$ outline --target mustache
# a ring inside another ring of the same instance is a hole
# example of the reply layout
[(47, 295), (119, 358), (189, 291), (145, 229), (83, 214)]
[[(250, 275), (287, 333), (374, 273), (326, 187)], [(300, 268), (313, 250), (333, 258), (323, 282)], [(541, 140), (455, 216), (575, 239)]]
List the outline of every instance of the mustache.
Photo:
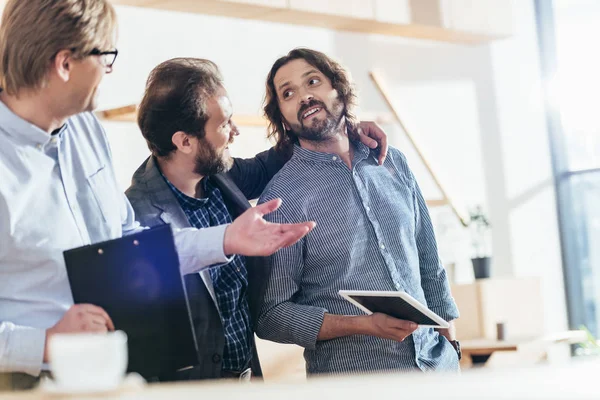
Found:
[(320, 101), (315, 99), (311, 99), (309, 102), (300, 107), (300, 108), (297, 115), (298, 121), (302, 121), (302, 114), (304, 114), (304, 112), (310, 108), (315, 106), (319, 106), (326, 111), (328, 111), (327, 108), (324, 103)]

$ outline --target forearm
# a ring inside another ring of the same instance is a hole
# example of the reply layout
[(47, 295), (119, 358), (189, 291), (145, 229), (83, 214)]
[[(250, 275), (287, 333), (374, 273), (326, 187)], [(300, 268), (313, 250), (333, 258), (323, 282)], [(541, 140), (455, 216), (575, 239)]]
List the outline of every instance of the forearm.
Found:
[(2, 322), (0, 325), (0, 372), (23, 372), (35, 376), (39, 375), (43, 361), (46, 336), (46, 331), (43, 329), (20, 326), (7, 322)]
[(326, 313), (324, 316), (322, 325), (317, 338), (320, 341), (358, 334), (367, 334), (365, 322), (365, 316), (353, 316), (337, 315)]
[(451, 292), (449, 283), (444, 270), (442, 266), (431, 263), (429, 268), (424, 268), (425, 263), (422, 262), (421, 275), (421, 285), (429, 308), (441, 317), (447, 321), (451, 321), (459, 317), (459, 312)]
[(225, 264), (232, 260), (225, 255), (224, 244), (224, 238), (227, 225), (221, 225), (203, 229), (187, 228), (174, 231), (174, 236), (177, 252), (179, 257), (180, 267), (182, 275), (190, 274), (198, 272), (210, 266)]
[(228, 175), (249, 200), (259, 197), (265, 188), (267, 184), (273, 177), (283, 166), (288, 161), (289, 157), (281, 154), (273, 148), (257, 154), (254, 158), (246, 159), (234, 158), (234, 163), (232, 167), (228, 172)]

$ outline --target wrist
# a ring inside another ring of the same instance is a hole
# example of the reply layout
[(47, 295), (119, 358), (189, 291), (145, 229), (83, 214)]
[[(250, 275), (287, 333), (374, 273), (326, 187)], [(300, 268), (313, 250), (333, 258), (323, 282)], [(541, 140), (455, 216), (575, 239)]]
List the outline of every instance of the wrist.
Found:
[(353, 334), (366, 335), (373, 335), (373, 326), (370, 320), (372, 316), (368, 315), (360, 315), (362, 316), (348, 317), (352, 319), (353, 330), (354, 330)]
[(228, 257), (235, 253), (233, 249), (233, 242), (231, 237), (232, 235), (231, 229), (231, 224), (228, 224), (226, 228), (225, 229), (223, 236), (223, 252), (226, 257)]
[(49, 360), (49, 340), (52, 335), (52, 331), (51, 328), (50, 328), (45, 331), (45, 339), (43, 353), (43, 362), (48, 364)]

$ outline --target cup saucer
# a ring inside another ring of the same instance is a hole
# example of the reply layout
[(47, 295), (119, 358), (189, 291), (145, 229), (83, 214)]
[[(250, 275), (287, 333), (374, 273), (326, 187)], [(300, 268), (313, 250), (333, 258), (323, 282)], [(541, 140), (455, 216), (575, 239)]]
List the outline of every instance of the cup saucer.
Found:
[(50, 378), (45, 378), (41, 380), (38, 389), (43, 392), (50, 394), (59, 394), (63, 395), (68, 394), (85, 394), (106, 393), (118, 391), (128, 391), (141, 389), (146, 383), (144, 379), (137, 373), (130, 373), (117, 385), (103, 386), (99, 385), (93, 386), (81, 386), (73, 385), (65, 386)]

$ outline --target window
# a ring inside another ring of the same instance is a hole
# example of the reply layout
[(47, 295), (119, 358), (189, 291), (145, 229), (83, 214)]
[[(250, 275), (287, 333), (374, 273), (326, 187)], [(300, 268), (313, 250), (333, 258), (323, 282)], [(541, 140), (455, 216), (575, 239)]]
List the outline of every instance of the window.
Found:
[(600, 51), (595, 48), (594, 42), (600, 35), (600, 2), (593, 0), (536, 0), (536, 7), (542, 71), (545, 83), (548, 127), (551, 141), (563, 257), (563, 264), (570, 324), (571, 328), (587, 327), (597, 338), (600, 334), (600, 99)]

